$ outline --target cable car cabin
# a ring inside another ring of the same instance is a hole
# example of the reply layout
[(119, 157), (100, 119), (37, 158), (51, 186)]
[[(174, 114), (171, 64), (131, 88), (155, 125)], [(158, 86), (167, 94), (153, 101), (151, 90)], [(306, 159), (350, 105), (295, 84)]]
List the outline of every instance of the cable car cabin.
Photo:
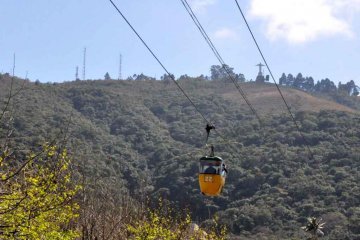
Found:
[(201, 158), (200, 160), (199, 183), (201, 192), (205, 195), (210, 196), (217, 196), (220, 194), (225, 183), (226, 171), (224, 162), (222, 158), (216, 156), (210, 157), (206, 156)]

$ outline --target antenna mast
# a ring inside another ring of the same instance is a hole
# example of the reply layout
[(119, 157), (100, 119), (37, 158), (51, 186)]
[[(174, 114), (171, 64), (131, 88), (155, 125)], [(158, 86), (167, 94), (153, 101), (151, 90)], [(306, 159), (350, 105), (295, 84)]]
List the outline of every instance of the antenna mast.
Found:
[(16, 56), (14, 52), (13, 59), (13, 63), (12, 76), (14, 77), (15, 68), (16, 64)]
[(79, 80), (79, 77), (78, 72), (79, 68), (77, 65), (76, 67), (75, 80)]
[(83, 79), (84, 81), (86, 76), (86, 74), (85, 76), (86, 72), (86, 47), (84, 48), (83, 59), (83, 77), (82, 75)]
[(122, 78), (122, 56), (120, 53), (119, 66), (119, 75), (118, 80), (121, 80)]

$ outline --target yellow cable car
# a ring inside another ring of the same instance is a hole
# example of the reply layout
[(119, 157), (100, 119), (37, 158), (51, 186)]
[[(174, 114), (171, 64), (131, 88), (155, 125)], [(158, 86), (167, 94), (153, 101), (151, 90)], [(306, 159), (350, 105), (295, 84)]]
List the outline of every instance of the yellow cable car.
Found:
[[(226, 164), (225, 166), (223, 159), (219, 157), (214, 155), (214, 146), (210, 146), (211, 153), (210, 151), (210, 156), (207, 156), (200, 158), (199, 178), (199, 182), (201, 193), (207, 196), (219, 196), (225, 183), (225, 179), (227, 174)], [(216, 127), (208, 123), (205, 129), (207, 133), (206, 140), (206, 147), (207, 143), (209, 137), (210, 131)]]
[(227, 172), (223, 159), (219, 157), (215, 156), (206, 156), (201, 158), (200, 159), (199, 180), (200, 188), (201, 192), (207, 196), (218, 196), (221, 192), (224, 185)]

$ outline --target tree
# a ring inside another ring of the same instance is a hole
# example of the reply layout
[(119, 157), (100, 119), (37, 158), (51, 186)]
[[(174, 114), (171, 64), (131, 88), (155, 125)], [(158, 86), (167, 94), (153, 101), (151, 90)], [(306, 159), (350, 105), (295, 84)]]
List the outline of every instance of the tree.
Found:
[[(127, 225), (135, 219), (144, 214), (144, 209), (137, 201), (130, 197), (126, 191), (119, 191), (119, 188), (123, 184), (121, 183), (112, 181), (107, 178), (97, 178), (89, 177), (89, 180), (84, 174), (84, 169), (82, 169), (83, 188), (81, 192), (81, 208), (78, 225), (81, 230), (81, 239), (105, 239), (109, 240), (122, 239), (128, 239), (127, 229)], [(115, 188), (118, 191), (114, 191)]]
[[(11, 136), (14, 129), (12, 128), (13, 110), (9, 109), (10, 103), (15, 95), (13, 85), (14, 77), (11, 81), (10, 93), (0, 116), (0, 225), (0, 239), (74, 239), (78, 234), (76, 230), (70, 226), (70, 221), (76, 218), (78, 205), (72, 201), (79, 188), (72, 183), (71, 172), (69, 169), (70, 160), (65, 149), (51, 144), (44, 145), (41, 150), (35, 153), (31, 152), (26, 154), (22, 151), (16, 151), (11, 143)], [(23, 89), (21, 88), (15, 92), (18, 93)]]
[(244, 74), (240, 73), (238, 75), (237, 73), (235, 79), (239, 82), (245, 82), (246, 80)]
[(327, 93), (336, 92), (337, 90), (336, 86), (335, 86), (334, 82), (330, 81), (327, 77), (326, 79), (322, 79), (319, 83), (319, 80), (315, 86), (315, 91), (320, 92)]
[(190, 77), (186, 74), (185, 75), (181, 75), (178, 80), (182, 81), (180, 80), (187, 80), (192, 78)]
[(284, 85), (289, 86), (293, 86), (294, 82), (294, 78), (292, 74), (288, 74), (286, 81), (286, 84)]
[(303, 86), (305, 79), (304, 79), (302, 74), (300, 73), (299, 72), (295, 79), (293, 85), (294, 87), (302, 89), (303, 87)]
[(359, 94), (358, 91), (358, 87), (356, 86), (354, 81), (352, 80), (350, 81), (345, 84), (341, 84), (341, 82), (339, 82), (338, 86), (338, 90), (339, 92), (343, 92), (347, 94), (348, 95), (352, 95), (357, 96)]
[(211, 80), (217, 80), (223, 78), (223, 74), (222, 67), (218, 65), (212, 65), (210, 69), (211, 75)]
[(161, 76), (160, 80), (161, 78), (161, 82), (162, 81), (167, 85), (171, 83), (173, 79), (174, 81), (175, 77), (173, 74), (168, 75), (170, 74), (163, 74), (165, 75)]
[(217, 219), (210, 220), (212, 227), (207, 231), (205, 231), (195, 224), (191, 222), (191, 218), (188, 213), (184, 216), (177, 216), (173, 209), (163, 206), (160, 200), (160, 206), (153, 210), (149, 210), (146, 212), (144, 217), (137, 219), (129, 225), (127, 229), (132, 239), (140, 240), (147, 239), (165, 239), (169, 240), (186, 239), (200, 240), (201, 239), (226, 240), (226, 228), (218, 225)]
[(306, 91), (313, 91), (314, 89), (314, 81), (312, 77), (307, 77), (305, 79), (301, 73), (299, 73), (297, 75), (295, 79), (292, 74), (288, 74), (287, 77), (284, 72), (279, 80), (279, 84), (282, 85), (295, 87)]
[(311, 77), (306, 77), (304, 82), (303, 85), (303, 89), (307, 91), (313, 91), (314, 89), (314, 79)]
[(353, 92), (353, 96), (358, 96), (359, 95), (360, 87), (356, 87)]
[(204, 76), (202, 73), (200, 76), (196, 77), (198, 80), (204, 81), (209, 80), (209, 77), (208, 76)]
[(78, 205), (72, 200), (79, 188), (71, 183), (71, 173), (69, 169), (70, 160), (67, 154), (66, 150), (52, 145), (45, 145), (39, 153), (35, 154), (29, 154), (23, 164), (14, 170), (11, 165), (16, 159), (11, 156), (7, 150), (1, 149), (2, 155), (0, 158), (0, 178), (1, 183), (0, 187), (1, 191), (0, 200), (0, 235), (5, 239), (72, 239), (79, 235), (75, 230), (69, 227), (70, 221), (76, 218)]
[[(226, 81), (231, 81), (229, 75), (235, 79), (236, 79), (236, 75), (233, 70), (235, 69), (225, 64), (223, 66), (217, 65), (212, 65), (210, 69), (211, 75), (211, 80)], [(228, 79), (230, 80), (227, 80)]]
[(105, 75), (104, 76), (105, 81), (106, 80), (110, 80), (111, 78), (108, 72), (107, 71)]
[(156, 80), (155, 78), (151, 77), (148, 76), (142, 73), (140, 75), (136, 75), (136, 76), (135, 80), (140, 81), (152, 80)]
[(164, 81), (171, 81), (176, 78), (175, 77), (173, 74), (168, 75), (170, 74), (163, 74), (165, 75), (161, 76), (161, 80)]
[(303, 230), (307, 232), (311, 233), (312, 237), (311, 240), (315, 240), (319, 238), (317, 237), (321, 237), (325, 235), (324, 234), (322, 231), (322, 230), (324, 227), (325, 223), (320, 222), (323, 221), (320, 219), (319, 221), (317, 218), (313, 217), (310, 218), (308, 218), (308, 221), (306, 226), (302, 227)]
[(282, 75), (279, 80), (279, 84), (282, 85), (286, 85), (287, 79), (285, 73), (282, 73)]

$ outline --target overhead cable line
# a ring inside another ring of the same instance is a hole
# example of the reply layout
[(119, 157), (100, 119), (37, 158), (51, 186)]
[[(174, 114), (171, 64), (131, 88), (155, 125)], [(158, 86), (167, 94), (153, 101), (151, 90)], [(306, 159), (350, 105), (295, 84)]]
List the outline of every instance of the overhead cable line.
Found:
[[(264, 124), (257, 112), (248, 99), (245, 93), (241, 87), (231, 73), (228, 67), (228, 66), (223, 59), (215, 46), (208, 35), (200, 22), (193, 11), (191, 7), (188, 3), (187, 0), (181, 0), (181, 1), (183, 5), (202, 35), (205, 40), (206, 41), (223, 68), (237, 89), (240, 94), (247, 104), (251, 111), (257, 119), (261, 128), (263, 128)], [(262, 131), (263, 139), (265, 139), (265, 133), (263, 132)], [(284, 154), (280, 151), (284, 158), (285, 158)]]
[[(159, 59), (147, 44), (124, 15), (112, 0), (109, 0), (113, 6), (121, 16), (143, 44), (160, 65), (163, 69), (168, 75), (179, 89), (188, 100), (195, 109), (201, 116), (207, 124), (213, 125), (198, 108), (184, 90), (175, 79), (173, 75), (171, 74), (170, 73)], [(225, 142), (226, 140), (218, 131), (214, 130)]]
[(206, 41), (209, 45), (216, 57), (222, 65), (225, 64), (225, 63), (221, 56), (213, 44), (210, 38), (207, 34), (206, 32), (197, 18), (189, 4), (188, 4), (186, 0), (181, 0), (185, 8), (188, 12), (190, 16), (196, 25)]
[[(234, 78), (224, 61), (209, 37), (199, 21), (196, 16), (191, 7), (188, 3), (187, 0), (181, 0), (182, 3), (194, 22), (197, 27), (208, 44), (212, 50), (214, 54), (221, 64), (223, 68), (226, 72), (245, 101), (257, 119), (260, 125), (260, 129), (264, 127), (264, 124), (262, 120), (252, 105), (249, 101), (245, 93), (237, 82)], [(285, 159), (286, 157), (282, 151), (280, 149), (280, 153), (283, 157)], [(263, 138), (265, 142), (266, 137), (264, 132), (262, 132)]]
[(219, 53), (204, 29), (199, 21), (196, 16), (191, 7), (186, 0), (181, 0), (181, 1), (183, 5), (202, 35), (205, 40), (209, 46), (220, 63), (223, 69), (224, 69), (228, 76), (231, 80), (246, 103), (259, 122), (261, 127), (263, 125), (262, 121), (260, 117), (248, 99), (245, 93), (231, 73), (225, 62)]
[(267, 68), (276, 87), (285, 105), (290, 116), (302, 138), (309, 152), (311, 158), (313, 158), (313, 154), (309, 146), (309, 144), (302, 132), (298, 124), (295, 119), (294, 115), (291, 111), (289, 104), (287, 103), (283, 94), (280, 88), (275, 79), (271, 70), (257, 41), (254, 35), (240, 6), (237, 0), (235, 0), (237, 6), (248, 29), (257, 48)]

